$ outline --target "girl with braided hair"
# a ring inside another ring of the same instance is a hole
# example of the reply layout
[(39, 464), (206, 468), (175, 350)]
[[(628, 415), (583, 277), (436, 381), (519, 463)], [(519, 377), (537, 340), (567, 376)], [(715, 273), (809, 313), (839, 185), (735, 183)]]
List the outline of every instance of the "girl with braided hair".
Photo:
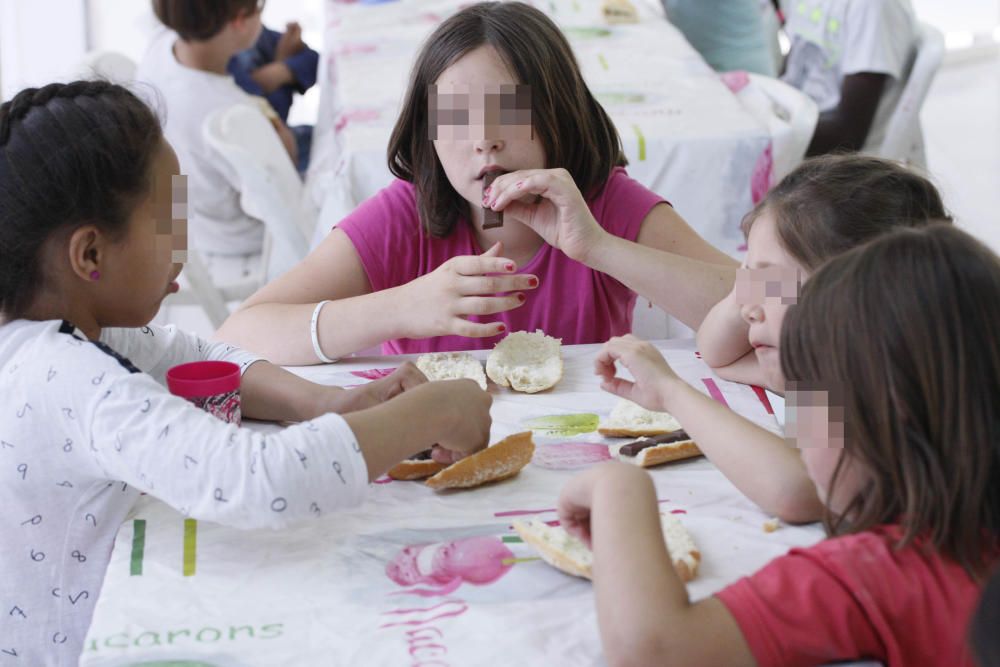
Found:
[[(24, 665), (76, 665), (119, 526), (141, 492), (156, 496), (188, 516), (240, 527), (279, 527), (362, 502), (368, 483), (397, 462), (438, 442), (434, 457), (446, 462), (487, 444), (490, 396), (469, 380), (429, 383), (411, 364), (383, 381), (352, 391), (315, 385), (234, 347), (149, 324), (165, 296), (174, 291), (186, 250), (185, 184), (175, 156), (151, 110), (126, 89), (106, 82), (74, 82), (24, 90), (0, 108), (0, 468), (0, 602), (0, 652)], [(165, 372), (177, 363), (225, 359), (240, 365), (242, 412), (250, 418), (302, 422), (268, 435), (221, 422), (165, 389)]]

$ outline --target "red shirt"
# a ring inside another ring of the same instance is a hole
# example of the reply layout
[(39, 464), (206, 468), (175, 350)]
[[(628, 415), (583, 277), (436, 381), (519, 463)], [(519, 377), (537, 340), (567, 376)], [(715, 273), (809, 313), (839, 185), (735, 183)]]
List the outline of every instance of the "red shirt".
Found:
[(889, 667), (958, 667), (975, 665), (967, 643), (967, 628), (982, 588), (957, 564), (913, 544), (898, 552), (892, 547), (902, 534), (898, 526), (887, 527), (826, 540), (810, 548), (795, 548), (751, 576), (741, 579), (717, 594), (735, 618), (758, 665), (814, 665), (854, 659), (877, 659)]
[[(508, 332), (543, 330), (546, 334), (562, 339), (562, 344), (603, 343), (611, 337), (630, 332), (636, 294), (619, 281), (573, 260), (552, 246), (545, 243), (532, 259), (518, 269), (518, 273), (533, 274), (539, 278), (539, 287), (525, 291), (526, 303), (510, 311), (482, 317), (470, 316), (471, 321), (503, 322)], [(405, 284), (436, 269), (447, 260), (456, 256), (481, 254), (469, 222), (461, 218), (449, 237), (439, 239), (428, 237), (420, 227), (414, 187), (410, 182), (396, 180), (360, 206), (337, 225), (353, 243), (374, 292)], [(633, 241), (637, 239), (642, 223), (653, 207), (664, 200), (628, 176), (622, 167), (614, 169), (606, 184), (588, 204), (596, 220), (611, 234)], [(382, 349), (384, 355), (459, 350), (490, 349), (507, 334), (485, 338), (443, 336), (419, 340), (400, 339), (384, 342)]]

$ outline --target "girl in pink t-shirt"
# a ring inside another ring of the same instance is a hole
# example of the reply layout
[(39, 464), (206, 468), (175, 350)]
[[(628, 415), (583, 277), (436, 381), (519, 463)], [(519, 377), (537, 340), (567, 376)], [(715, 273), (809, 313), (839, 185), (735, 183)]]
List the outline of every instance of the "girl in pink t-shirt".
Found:
[[(781, 335), (781, 366), (788, 383), (789, 433), (826, 508), (824, 524), (832, 537), (810, 548), (796, 549), (705, 600), (692, 604), (673, 570), (659, 525), (656, 495), (650, 476), (634, 466), (618, 463), (597, 467), (573, 479), (560, 494), (559, 513), (563, 526), (592, 545), (595, 594), (603, 645), (609, 664), (730, 665), (812, 665), (871, 658), (892, 667), (973, 665), (966, 631), (984, 581), (1000, 556), (1000, 360), (994, 333), (1000, 329), (1000, 257), (950, 224), (918, 229), (900, 229), (830, 260), (804, 284), (798, 304), (787, 309)], [(634, 357), (629, 364), (635, 383), (615, 377), (614, 359), (601, 356), (596, 369), (606, 382), (649, 393), (659, 390), (655, 365)]]
[[(626, 176), (620, 138), (609, 117), (587, 89), (566, 38), (545, 14), (521, 2), (473, 4), (452, 16), (431, 35), (419, 55), (388, 150), (389, 168), (398, 179), (343, 220), (320, 246), (296, 268), (252, 296), (218, 334), (286, 365), (325, 361), (382, 343), (388, 353), (489, 348), (510, 331), (541, 329), (568, 344), (601, 342), (629, 331), (636, 291), (694, 328), (731, 285), (737, 263), (702, 240), (664, 200)], [(488, 224), (486, 211), (504, 213), (502, 227)], [(488, 188), (490, 172), (504, 172)]]

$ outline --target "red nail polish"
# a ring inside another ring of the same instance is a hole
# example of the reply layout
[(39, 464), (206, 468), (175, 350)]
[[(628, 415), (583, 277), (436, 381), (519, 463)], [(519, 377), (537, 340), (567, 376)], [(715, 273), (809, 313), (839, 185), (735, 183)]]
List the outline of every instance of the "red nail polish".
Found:
[(503, 333), (506, 329), (505, 325), (501, 323), (501, 324), (498, 325), (498, 334), (501, 333)]
[(509, 272), (513, 272), (515, 269), (515, 265), (512, 263), (508, 263), (504, 265), (505, 270)]
[(527, 296), (522, 293), (517, 295), (519, 302), (523, 303), (526, 301), (526, 297)]
[(538, 279), (533, 277), (529, 279), (528, 283), (530, 287), (537, 287), (538, 283)]

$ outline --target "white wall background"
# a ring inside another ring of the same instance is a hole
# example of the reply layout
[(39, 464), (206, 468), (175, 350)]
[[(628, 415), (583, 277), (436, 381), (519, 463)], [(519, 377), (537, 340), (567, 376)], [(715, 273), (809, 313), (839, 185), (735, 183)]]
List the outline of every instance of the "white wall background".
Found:
[[(149, 0), (0, 0), (0, 98), (7, 99), (23, 87), (72, 78), (79, 60), (88, 49), (109, 49), (119, 51), (135, 60), (140, 59), (146, 44), (157, 25)], [(959, 49), (991, 41), (1000, 42), (1000, 0), (911, 0), (922, 19), (937, 26), (947, 33), (950, 47)], [(280, 29), (288, 20), (297, 20), (303, 25), (305, 41), (318, 50), (322, 49), (323, 0), (271, 0), (265, 5), (264, 20), (269, 27)]]
[[(0, 99), (6, 100), (25, 87), (74, 78), (80, 60), (87, 51), (97, 49), (119, 51), (135, 61), (140, 60), (151, 37), (160, 27), (152, 11), (150, 0), (0, 0)], [(283, 30), (287, 22), (296, 20), (303, 26), (303, 38), (314, 49), (322, 52), (323, 0), (271, 0), (264, 6), (263, 23), (272, 29)], [(313, 122), (318, 104), (318, 90), (294, 107), (291, 122)]]

